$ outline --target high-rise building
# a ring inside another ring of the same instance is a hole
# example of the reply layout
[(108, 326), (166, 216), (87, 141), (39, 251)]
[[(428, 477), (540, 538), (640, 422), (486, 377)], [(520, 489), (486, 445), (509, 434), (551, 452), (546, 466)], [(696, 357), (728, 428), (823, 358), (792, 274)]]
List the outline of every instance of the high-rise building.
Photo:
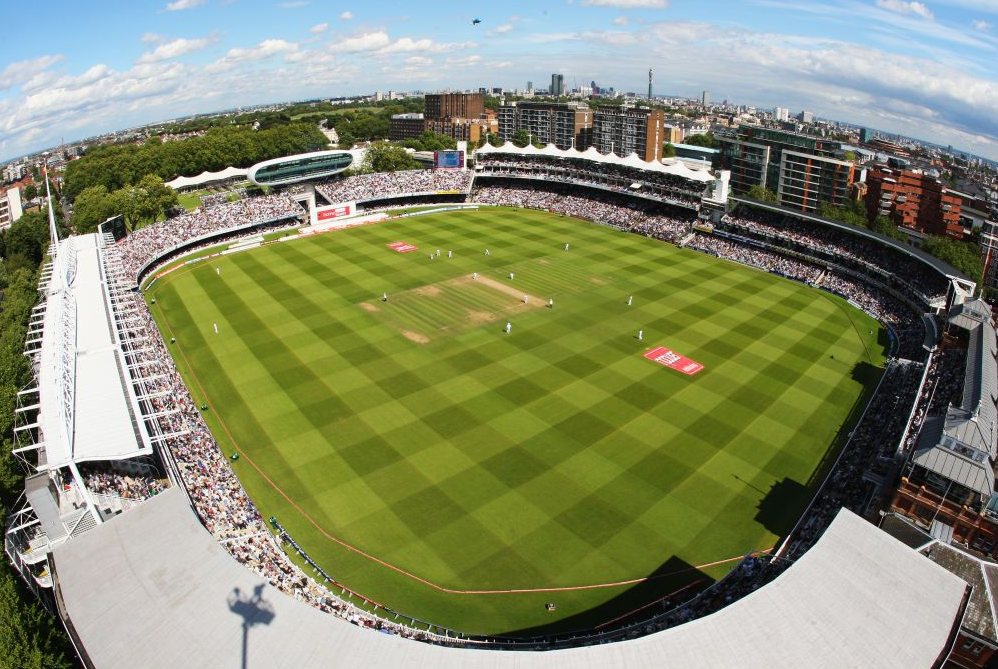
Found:
[(789, 109), (787, 108), (776, 107), (774, 110), (774, 119), (778, 121), (789, 121)]
[(661, 151), (664, 140), (664, 112), (658, 108), (654, 110), (647, 107), (627, 108), (612, 106), (602, 106), (596, 108), (593, 118), (593, 146), (603, 154), (613, 153), (624, 158), (634, 152), (644, 161), (657, 161), (661, 159)]
[(511, 141), (517, 130), (526, 130), (536, 141), (546, 144), (551, 143), (562, 149), (574, 148), (582, 150), (588, 147), (590, 142), (593, 116), (592, 110), (584, 103), (578, 102), (561, 103), (545, 102), (520, 102), (501, 106), (498, 111), (499, 133), (502, 140)]
[(484, 93), (445, 93), (443, 94), (426, 94), (425, 99), (425, 108), (424, 112), (427, 119), (457, 118), (478, 119), (484, 111)]
[(706, 108), (710, 106), (710, 94), (708, 90), (703, 90), (702, 92), (701, 103), (702, 107)]
[(843, 203), (848, 199), (851, 186), (856, 179), (854, 163), (839, 158), (842, 154), (841, 143), (823, 138), (779, 130), (743, 125), (735, 135), (717, 135), (722, 167), (731, 171), (731, 186), (736, 193), (744, 193), (756, 184), (776, 193), (781, 204), (808, 212), (816, 211), (818, 202)]
[(859, 137), (861, 143), (866, 143), (870, 142), (873, 138), (873, 134), (871, 129), (865, 127), (860, 129)]
[(528, 80), (526, 84), (526, 90), (528, 91), (532, 91), (533, 89), (533, 82)]
[(926, 234), (947, 235), (958, 238), (963, 238), (964, 227), (961, 223), (962, 198), (959, 194), (950, 190), (940, 181), (927, 175), (903, 170), (882, 169), (872, 172), (867, 180), (869, 190), (866, 200), (868, 212), (871, 217), (888, 216), (896, 225)]
[(549, 91), (552, 96), (562, 96), (564, 93), (564, 75), (555, 73), (551, 75), (551, 85)]
[(814, 115), (811, 111), (802, 110), (798, 116), (798, 120), (805, 124), (809, 124), (814, 122)]
[(19, 189), (14, 187), (9, 189), (6, 193), (0, 195), (0, 231), (9, 227), (22, 216), (23, 212)]

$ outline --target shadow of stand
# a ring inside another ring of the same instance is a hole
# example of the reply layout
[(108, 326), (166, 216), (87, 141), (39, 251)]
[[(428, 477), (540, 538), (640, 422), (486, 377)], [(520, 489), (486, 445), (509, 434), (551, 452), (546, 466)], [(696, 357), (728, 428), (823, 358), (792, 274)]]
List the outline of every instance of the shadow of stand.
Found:
[(248, 634), (252, 626), (269, 625), (275, 616), (274, 608), (270, 603), (262, 598), (264, 584), (259, 584), (253, 590), (253, 595), (244, 595), (238, 587), (231, 593), (228, 599), (229, 610), (243, 618), (242, 629), (242, 669), (248, 669)]

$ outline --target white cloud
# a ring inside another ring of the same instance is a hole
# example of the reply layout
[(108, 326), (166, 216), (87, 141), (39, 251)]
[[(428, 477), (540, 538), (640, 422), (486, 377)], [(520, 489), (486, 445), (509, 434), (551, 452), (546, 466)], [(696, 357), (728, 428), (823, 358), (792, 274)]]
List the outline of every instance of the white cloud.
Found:
[(910, 1), (902, 0), (876, 0), (877, 7), (901, 14), (914, 14), (928, 20), (934, 20), (934, 16), (930, 9), (923, 3), (914, 0)]
[(154, 44), (162, 41), (166, 39), (166, 36), (157, 33), (151, 32), (146, 32), (140, 38), (143, 43), (150, 44)]
[(629, 21), (628, 17), (624, 16), (617, 16), (613, 21), (613, 25), (624, 26), (629, 25)]
[(448, 66), (461, 68), (474, 66), (482, 62), (482, 58), (480, 55), (474, 54), (463, 57), (448, 57), (445, 62)]
[(503, 34), (512, 31), (514, 27), (511, 23), (507, 23), (498, 26), (489, 31), (488, 34)]
[(31, 60), (17, 61), (9, 63), (0, 74), (0, 92), (27, 82), (35, 76), (64, 59), (63, 55), (46, 55)]
[(667, 8), (669, 4), (668, 0), (582, 0), (581, 5), (586, 6), (613, 7), (617, 8), (628, 9), (647, 8), (662, 9)]
[(403, 37), (388, 45), (381, 48), (378, 52), (379, 55), (386, 55), (398, 53), (406, 53), (416, 51), (427, 53), (442, 53), (477, 47), (477, 43), (471, 41), (456, 43), (438, 43), (428, 38), (415, 39), (408, 37)]
[(222, 58), (205, 67), (208, 72), (224, 72), (230, 70), (241, 63), (256, 61), (272, 57), (276, 55), (292, 53), (298, 50), (298, 44), (280, 39), (266, 39), (254, 47), (246, 48), (233, 48)]
[(309, 29), (309, 32), (313, 34), (320, 34), (326, 31), (329, 25), (328, 22), (322, 22), (324, 23), (317, 24)]
[(193, 8), (205, 4), (208, 0), (176, 0), (167, 4), (164, 11), (179, 11)]
[(992, 28), (992, 24), (984, 20), (979, 19), (972, 22), (975, 29), (980, 31), (987, 32)]
[(414, 67), (431, 65), (434, 61), (432, 59), (422, 56), (412, 56), (405, 59), (405, 64)]
[(370, 51), (381, 48), (389, 44), (390, 39), (386, 31), (380, 30), (371, 32), (357, 34), (340, 40), (334, 43), (336, 50), (343, 53), (352, 53), (357, 52)]
[(150, 52), (143, 53), (135, 63), (151, 63), (178, 57), (205, 49), (218, 41), (216, 33), (202, 38), (194, 39), (181, 38), (160, 44), (157, 48)]
[(342, 12), (339, 17), (342, 21), (348, 21), (354, 18), (354, 16), (352, 12), (348, 10), (343, 12)]

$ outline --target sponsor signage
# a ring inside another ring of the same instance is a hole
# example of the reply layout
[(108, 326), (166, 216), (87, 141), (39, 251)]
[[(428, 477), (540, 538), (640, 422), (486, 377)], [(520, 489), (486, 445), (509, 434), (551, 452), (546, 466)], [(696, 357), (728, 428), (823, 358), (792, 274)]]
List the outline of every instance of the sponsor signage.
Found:
[(662, 347), (657, 347), (643, 354), (645, 358), (681, 372), (687, 375), (693, 375), (704, 369), (703, 365), (677, 353), (668, 348)]
[(337, 219), (353, 216), (357, 213), (356, 208), (356, 201), (338, 203), (326, 206), (316, 206), (311, 213), (311, 224), (314, 226), (319, 224), (328, 223)]
[(418, 246), (402, 241), (398, 241), (385, 245), (389, 248), (394, 250), (399, 253), (405, 253), (414, 251), (418, 250)]

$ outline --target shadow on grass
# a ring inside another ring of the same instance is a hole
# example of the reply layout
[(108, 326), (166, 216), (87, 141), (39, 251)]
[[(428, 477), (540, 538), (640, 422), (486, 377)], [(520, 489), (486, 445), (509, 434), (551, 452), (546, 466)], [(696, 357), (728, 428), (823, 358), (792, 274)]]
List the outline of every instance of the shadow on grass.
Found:
[[(569, 637), (574, 632), (587, 632), (616, 629), (630, 623), (641, 621), (673, 608), (714, 583), (714, 579), (690, 564), (676, 557), (672, 557), (655, 570), (643, 581), (629, 588), (618, 595), (595, 607), (548, 624), (508, 632), (497, 636), (524, 639), (539, 639), (550, 640), (556, 637)], [(550, 598), (551, 603), (557, 605), (559, 592), (552, 592)]]
[(757, 513), (754, 520), (760, 524), (768, 531), (782, 539), (792, 530), (800, 515), (810, 500), (812, 493), (806, 486), (792, 479), (785, 478), (781, 481), (775, 482), (770, 489), (759, 503)]

